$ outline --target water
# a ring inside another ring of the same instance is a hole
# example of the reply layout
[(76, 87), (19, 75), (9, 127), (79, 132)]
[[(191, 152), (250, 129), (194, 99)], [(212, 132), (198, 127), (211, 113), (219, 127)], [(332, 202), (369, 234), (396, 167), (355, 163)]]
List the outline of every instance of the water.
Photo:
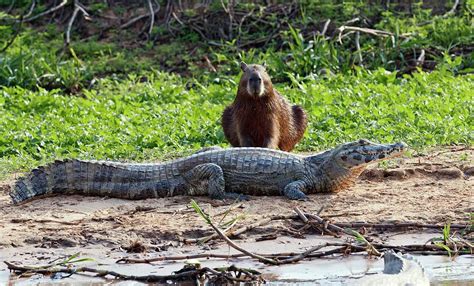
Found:
[[(275, 266), (267, 266), (249, 259), (200, 259), (203, 265), (209, 267), (222, 267), (234, 264), (239, 267), (254, 269), (263, 273), (269, 285), (292, 285), (296, 282), (300, 285), (333, 285), (350, 284), (355, 282), (367, 273), (375, 273), (383, 271), (383, 259), (370, 259), (362, 255), (354, 254), (348, 257), (336, 257), (321, 259), (307, 260), (294, 264)], [(87, 266), (111, 270), (130, 275), (145, 275), (149, 274), (162, 275), (169, 274), (180, 269), (184, 266), (184, 261), (172, 262), (160, 262), (152, 265), (148, 264), (115, 264), (116, 260), (125, 254), (118, 249), (112, 250), (100, 246), (59, 249), (34, 249), (8, 248), (0, 251), (0, 262), (15, 256), (15, 260), (26, 264), (32, 261), (37, 261), (38, 253), (42, 259), (38, 264), (45, 264), (50, 259), (58, 256), (59, 251), (62, 255), (68, 255), (80, 251), (82, 257), (92, 257), (102, 264), (88, 263)], [(425, 270), (433, 285), (474, 285), (474, 255), (459, 256), (453, 260), (445, 256), (415, 256)], [(66, 285), (70, 284), (79, 285), (144, 285), (143, 283), (128, 281), (107, 280), (87, 275), (74, 275), (70, 277), (61, 279), (52, 279), (48, 276), (36, 275), (29, 277), (18, 277), (10, 274), (4, 265), (0, 265), (0, 285), (12, 284), (19, 285)], [(263, 253), (273, 253), (299, 251), (303, 248), (331, 241), (341, 241), (334, 238), (317, 236), (309, 236), (305, 239), (299, 239), (284, 237), (275, 240), (257, 243), (248, 241), (238, 243), (244, 248), (251, 251)], [(424, 241), (439, 234), (398, 234), (391, 237), (387, 243), (392, 244), (409, 244)], [(188, 255), (204, 252), (196, 246), (184, 246), (170, 253), (163, 252), (164, 255)], [(211, 253), (225, 253), (232, 254), (237, 252), (224, 244), (220, 244), (219, 248), (205, 251)]]

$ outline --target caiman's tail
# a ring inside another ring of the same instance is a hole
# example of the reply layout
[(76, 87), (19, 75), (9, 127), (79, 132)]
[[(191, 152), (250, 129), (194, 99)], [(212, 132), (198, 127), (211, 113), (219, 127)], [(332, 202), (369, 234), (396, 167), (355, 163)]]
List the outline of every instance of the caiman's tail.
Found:
[(156, 197), (165, 194), (158, 194), (157, 184), (153, 183), (156, 172), (131, 165), (109, 162), (88, 161), (74, 160), (67, 160), (63, 161), (56, 161), (45, 166), (38, 167), (16, 181), (10, 194), (14, 204), (19, 203), (33, 198), (39, 196), (57, 194), (75, 194), (133, 199), (139, 199)]

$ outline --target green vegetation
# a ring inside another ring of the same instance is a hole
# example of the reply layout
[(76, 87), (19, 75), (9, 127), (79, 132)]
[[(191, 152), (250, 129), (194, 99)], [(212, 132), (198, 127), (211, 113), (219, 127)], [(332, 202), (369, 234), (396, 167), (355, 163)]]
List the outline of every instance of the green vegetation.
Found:
[[(258, 30), (249, 23), (234, 33), (236, 40), (214, 39), (211, 33), (202, 35), (210, 39), (204, 41), (199, 33), (184, 25), (173, 38), (163, 26), (157, 25), (153, 30), (154, 41), (142, 40), (141, 44), (134, 44), (138, 39), (133, 31), (114, 31), (100, 41), (94, 35), (83, 41), (79, 29), (73, 29), (74, 42), (64, 50), (62, 34), (64, 27), (41, 22), (22, 26), (17, 36), (19, 25), (0, 22), (0, 49), (7, 46), (10, 39), (15, 39), (0, 56), (0, 176), (25, 169), (64, 157), (145, 161), (175, 157), (209, 145), (227, 146), (220, 124), (220, 116), (224, 107), (234, 99), (239, 75), (238, 61), (266, 62), (278, 90), (293, 102), (304, 106), (309, 115), (309, 129), (296, 151), (316, 151), (362, 137), (377, 141), (389, 142), (402, 140), (417, 149), (437, 145), (462, 144), (472, 145), (474, 141), (474, 96), (474, 59), (471, 47), (474, 40), (472, 15), (464, 9), (453, 16), (433, 16), (430, 11), (419, 7), (409, 14), (383, 9), (367, 11), (362, 3), (313, 6), (315, 1), (301, 1), (296, 15), (291, 18), (262, 10), (249, 17), (263, 17), (262, 25)], [(350, 25), (392, 32), (393, 36), (376, 36), (360, 32), (360, 51), (354, 45), (354, 32), (339, 40), (335, 29), (355, 16), (371, 18), (372, 25), (354, 23)], [(332, 18), (331, 38), (308, 33), (315, 19)], [(281, 26), (279, 32), (264, 45), (250, 45), (243, 48), (241, 44), (264, 37), (277, 24)], [(28, 2), (17, 1), (18, 5), (11, 14), (0, 12), (0, 19), (25, 10)], [(89, 13), (104, 13), (108, 8), (103, 3), (89, 6)], [(189, 9), (180, 14), (183, 24), (197, 14)], [(223, 7), (213, 4), (211, 11), (218, 19)], [(425, 51), (425, 63), (418, 65), (414, 62)], [(249, 10), (256, 8), (247, 2), (236, 8)], [(213, 71), (202, 62), (205, 56), (217, 71)], [(91, 27), (77, 20), (82, 31)], [(46, 9), (42, 3), (34, 14)], [(119, 7), (112, 7), (115, 13), (121, 13)]]
[[(226, 144), (220, 125), (220, 116), (225, 105), (232, 101), (235, 93), (237, 77), (203, 85), (196, 82), (194, 88), (186, 90), (186, 80), (180, 77), (158, 72), (149, 75), (149, 82), (141, 83), (137, 77), (132, 76), (124, 80), (103, 79), (99, 81), (96, 88), (83, 90), (84, 97), (64, 96), (61, 90), (44, 90), (32, 91), (18, 87), (5, 87), (2, 91), (0, 101), (0, 169), (8, 171), (27, 168), (43, 162), (65, 157), (143, 160), (161, 159), (171, 152), (188, 153), (203, 146)], [(459, 143), (472, 145), (474, 120), (473, 104), (474, 76), (457, 77), (446, 71), (436, 71), (432, 73), (418, 73), (400, 78), (382, 69), (374, 72), (361, 71), (353, 76), (338, 75), (328, 79), (294, 83), (296, 87), (278, 86), (279, 90), (293, 102), (302, 104), (309, 114), (309, 127), (304, 139), (298, 146), (299, 151), (319, 150), (343, 142), (363, 137), (377, 141), (388, 142), (402, 140), (415, 147), (421, 147)]]

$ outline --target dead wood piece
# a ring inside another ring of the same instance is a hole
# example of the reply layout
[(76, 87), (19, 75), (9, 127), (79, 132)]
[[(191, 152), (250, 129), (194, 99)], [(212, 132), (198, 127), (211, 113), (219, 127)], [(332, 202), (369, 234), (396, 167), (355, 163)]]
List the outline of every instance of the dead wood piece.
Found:
[(68, 46), (70, 43), (70, 35), (72, 27), (73, 24), (77, 16), (78, 12), (82, 12), (82, 13), (86, 19), (90, 16), (79, 1), (75, 0), (74, 3), (74, 10), (70, 19), (68, 23), (67, 28), (65, 34), (65, 46)]
[[(431, 224), (426, 224), (411, 222), (389, 223), (368, 223), (357, 222), (353, 223), (335, 223), (334, 225), (345, 228), (358, 228), (363, 227), (381, 229), (389, 229), (410, 228), (418, 228), (439, 229), (443, 229), (445, 225)], [(469, 229), (470, 225), (456, 224), (451, 224), (450, 227), (452, 229)]]
[[(95, 273), (100, 277), (111, 276), (116, 279), (141, 281), (146, 282), (151, 282), (168, 283), (168, 281), (194, 281), (200, 277), (207, 276), (210, 278), (214, 276), (220, 276), (230, 281), (239, 282), (263, 281), (259, 272), (250, 269), (243, 269), (233, 266), (225, 268), (221, 268), (217, 270), (205, 267), (200, 269), (199, 266), (185, 266), (185, 268), (170, 275), (143, 275), (145, 276), (128, 275), (122, 274), (114, 271), (99, 269), (88, 267), (54, 267), (40, 268), (42, 267), (16, 265), (8, 261), (4, 261), (9, 270), (22, 273), (38, 273), (43, 274), (66, 273), (72, 274), (81, 273)], [(232, 274), (232, 272), (246, 274), (237, 276)]]
[(48, 219), (41, 219), (37, 220), (31, 219), (21, 218), (17, 218), (19, 219), (11, 219), (10, 222), (13, 223), (20, 223), (31, 222), (36, 224), (45, 223), (54, 223), (68, 225), (77, 225), (83, 222), (83, 220), (71, 221), (60, 221)]
[(219, 258), (226, 259), (235, 258), (246, 257), (247, 255), (239, 253), (240, 254), (235, 254), (231, 255), (227, 254), (218, 254), (204, 253), (202, 254), (191, 255), (183, 256), (163, 256), (151, 258), (138, 259), (130, 258), (122, 258), (116, 261), (116, 263), (150, 263), (164, 261), (176, 261), (181, 260), (198, 259), (202, 258), (206, 259), (213, 258)]
[[(368, 253), (370, 254), (374, 254), (378, 256), (381, 256), (381, 254), (363, 235), (351, 229), (344, 229), (336, 225), (329, 223), (329, 221), (325, 221), (320, 217), (316, 215), (310, 214), (305, 214), (306, 216), (314, 219), (319, 223), (324, 226), (324, 229), (328, 229), (331, 230), (344, 233), (354, 237), (358, 240), (361, 240), (366, 244)], [(295, 208), (295, 212), (297, 208)]]
[[(225, 232), (227, 236), (232, 237), (236, 237), (248, 231), (258, 227), (261, 226), (265, 225), (272, 221), (277, 220), (281, 220), (297, 218), (298, 217), (292, 214), (288, 214), (290, 215), (276, 215), (269, 217), (257, 222), (240, 228), (233, 231), (230, 228), (229, 230)], [(218, 238), (219, 236), (216, 232), (215, 234), (208, 236), (200, 238), (194, 239), (180, 239), (181, 242), (186, 243), (196, 243), (205, 240), (209, 241)]]
[(261, 236), (256, 238), (255, 241), (260, 242), (258, 241), (274, 240), (278, 238), (278, 235), (276, 233), (272, 233), (270, 234), (263, 235)]
[(304, 224), (305, 222), (305, 224), (309, 222), (309, 220), (305, 215), (299, 208), (295, 208), (295, 211), (303, 222)]
[[(335, 243), (326, 243), (312, 247), (306, 251), (300, 253), (296, 252), (277, 253), (267, 254), (257, 254), (257, 255), (268, 258), (274, 259), (278, 264), (294, 263), (307, 258), (320, 258), (335, 254), (340, 254), (347, 255), (353, 253), (367, 253), (367, 247), (365, 244)], [(201, 254), (182, 256), (163, 256), (151, 258), (138, 259), (130, 258), (122, 258), (115, 263), (150, 263), (164, 261), (172, 261), (204, 258), (203, 259), (215, 258), (222, 259), (231, 259), (249, 257), (248, 255), (243, 253), (231, 254), (205, 253)], [(425, 253), (428, 255), (432, 254), (437, 255), (442, 255), (446, 256), (447, 252), (443, 248), (433, 244), (392, 245), (380, 243), (372, 243), (372, 246), (376, 248), (380, 252), (392, 249), (401, 252), (416, 254), (421, 254)], [(333, 247), (333, 249), (322, 251), (317, 251), (327, 247)], [(462, 252), (459, 255), (469, 254), (466, 252)]]
[(214, 225), (210, 219), (209, 218), (208, 222), (210, 225), (217, 233), (221, 238), (225, 240), (228, 245), (237, 250), (245, 254), (262, 262), (267, 264), (278, 265), (277, 261), (273, 259), (264, 257), (246, 250), (236, 244), (225, 235), (218, 227)]

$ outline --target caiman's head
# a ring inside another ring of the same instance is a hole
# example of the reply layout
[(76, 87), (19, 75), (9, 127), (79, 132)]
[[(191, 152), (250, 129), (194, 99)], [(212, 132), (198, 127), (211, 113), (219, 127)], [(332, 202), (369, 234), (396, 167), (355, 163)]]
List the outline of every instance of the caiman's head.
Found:
[(331, 161), (335, 161), (340, 166), (349, 169), (357, 167), (362, 167), (370, 163), (379, 161), (399, 156), (406, 150), (407, 146), (406, 144), (402, 142), (391, 144), (377, 144), (364, 139), (344, 144), (335, 149), (331, 155)]
[(239, 88), (246, 91), (249, 96), (260, 97), (266, 94), (265, 89), (271, 87), (272, 85), (270, 78), (266, 71), (266, 67), (264, 63), (263, 65), (251, 64), (248, 65), (244, 62), (240, 62), (240, 66), (243, 72), (242, 76), (240, 80)]

